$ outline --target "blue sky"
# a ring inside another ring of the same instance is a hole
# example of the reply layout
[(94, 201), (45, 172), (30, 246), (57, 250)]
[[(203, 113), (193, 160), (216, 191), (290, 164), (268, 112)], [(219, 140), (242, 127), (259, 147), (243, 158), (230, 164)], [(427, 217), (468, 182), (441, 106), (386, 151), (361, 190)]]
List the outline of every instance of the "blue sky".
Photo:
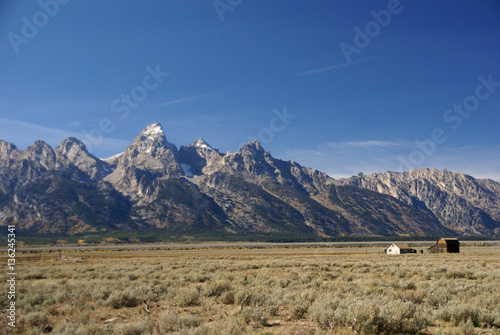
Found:
[[(500, 8), (500, 1), (357, 1), (353, 0), (277, 1), (262, 0), (134, 1), (27, 1), (5, 0), (0, 5), (0, 137), (23, 149), (39, 138), (54, 146), (68, 136), (76, 136), (84, 140), (95, 155), (105, 158), (121, 152), (146, 125), (161, 122), (168, 140), (180, 147), (201, 137), (222, 151), (236, 151), (242, 143), (257, 139), (276, 157), (321, 170), (337, 178), (355, 174), (403, 170), (425, 167), (451, 170), (500, 181), (500, 83)], [(453, 108), (465, 104), (468, 110)]]

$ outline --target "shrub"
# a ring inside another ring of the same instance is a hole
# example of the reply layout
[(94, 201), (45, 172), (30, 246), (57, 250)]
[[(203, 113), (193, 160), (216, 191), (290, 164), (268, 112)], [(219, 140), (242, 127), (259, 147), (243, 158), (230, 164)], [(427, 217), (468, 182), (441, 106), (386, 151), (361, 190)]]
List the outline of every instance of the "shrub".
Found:
[(250, 298), (251, 298), (249, 294), (247, 292), (243, 291), (237, 291), (235, 295), (235, 303), (239, 304), (243, 303), (241, 302), (246, 299), (247, 303)]
[(307, 312), (308, 308), (303, 304), (297, 304), (299, 305), (294, 305), (291, 309), (291, 313), (293, 318), (298, 319), (302, 319)]
[(423, 316), (422, 309), (416, 305), (410, 302), (402, 302), (398, 300), (385, 301), (380, 299), (375, 302), (371, 300), (362, 300), (358, 299), (347, 306), (344, 302), (340, 302), (334, 299), (326, 300), (322, 299), (314, 302), (308, 310), (313, 319), (317, 322), (324, 328), (334, 329), (339, 326), (351, 328), (356, 331), (362, 334), (394, 333), (415, 334), (420, 332), (428, 326), (429, 322)]
[(200, 292), (196, 289), (190, 289), (184, 288), (186, 289), (182, 289), (176, 294), (175, 299), (178, 305), (182, 307), (192, 306), (197, 305), (199, 304)]
[(267, 324), (267, 320), (263, 315), (263, 311), (259, 308), (251, 307), (247, 307), (242, 310), (240, 315), (242, 319), (243, 319), (245, 323), (250, 325), (254, 328), (258, 328), (259, 327), (264, 326)]
[[(52, 334), (79, 335), (145, 334), (210, 335), (231, 335), (280, 333), (327, 334), (415, 334), (422, 333), (448, 335), (487, 332), (495, 334), (500, 326), (498, 279), (500, 275), (497, 258), (498, 253), (464, 254), (460, 256), (430, 255), (416, 258), (406, 257), (399, 259), (377, 255), (357, 254), (356, 250), (349, 251), (349, 255), (336, 255), (340, 250), (322, 250), (319, 254), (307, 249), (275, 253), (271, 250), (254, 252), (239, 251), (236, 255), (228, 251), (164, 252), (169, 257), (144, 257), (141, 252), (124, 262), (112, 254), (108, 257), (90, 257), (82, 263), (62, 262), (45, 263), (33, 262), (22, 263), (21, 277), (32, 276), (32, 280), (20, 280), (16, 289), (19, 293), (19, 329), (24, 334), (39, 334), (53, 326)], [(280, 320), (276, 327), (266, 327), (266, 317)], [(488, 261), (487, 268), (480, 266), (482, 258)], [(259, 270), (249, 269), (249, 264), (258, 264)], [(2, 295), (0, 303), (8, 303), (7, 295)], [(143, 300), (147, 301), (149, 313), (144, 310)], [(115, 321), (104, 324), (104, 320), (116, 317)], [(47, 279), (35, 280), (40, 274)], [(0, 274), (0, 279), (6, 280), (8, 276)], [(237, 313), (242, 305), (242, 313)]]
[(26, 280), (35, 280), (46, 279), (46, 276), (41, 272), (36, 272), (38, 273), (29, 274), (25, 275), (24, 278)]
[(425, 293), (421, 291), (417, 291), (412, 290), (408, 291), (404, 291), (400, 292), (395, 295), (399, 300), (404, 301), (409, 301), (413, 303), (418, 304), (422, 303), (425, 297)]
[(181, 317), (175, 314), (168, 314), (163, 317), (156, 323), (156, 327), (157, 333), (162, 334), (169, 333), (175, 331), (177, 331), (188, 328), (195, 328), (200, 326), (202, 322), (202, 318), (195, 316)]
[(417, 288), (415, 283), (412, 281), (407, 281), (409, 282), (405, 282), (403, 286), (403, 289), (410, 290), (415, 290)]
[(48, 323), (48, 318), (45, 312), (29, 312), (24, 318), (24, 322), (28, 325), (32, 327), (40, 328)]
[(476, 279), (476, 277), (473, 273), (472, 271), (464, 269), (459, 269), (457, 270), (453, 270), (449, 272), (446, 273), (446, 277), (450, 279)]
[[(114, 334), (114, 325), (111, 323), (106, 325), (102, 325), (92, 324), (84, 326), (80, 334), (83, 335), (110, 335)], [(67, 333), (60, 333), (62, 334), (74, 334), (76, 333), (69, 332)], [(78, 332), (75, 334), (79, 334)]]
[(105, 305), (110, 306), (116, 309), (118, 309), (124, 307), (134, 307), (139, 305), (140, 303), (139, 299), (131, 294), (130, 292), (114, 292), (105, 300)]
[(98, 287), (91, 291), (92, 295), (92, 300), (102, 301), (106, 301), (112, 293), (112, 291), (106, 287), (102, 288), (103, 287)]
[[(339, 317), (341, 313), (338, 313), (337, 309), (339, 308), (340, 304), (338, 300), (326, 297), (326, 298), (316, 300), (309, 308), (309, 313), (314, 321), (315, 321), (322, 327), (328, 329), (334, 329), (335, 325), (345, 321), (346, 315), (343, 315), (340, 321)], [(343, 317), (345, 316), (345, 320)], [(343, 308), (340, 309), (343, 310)]]
[(207, 287), (207, 296), (210, 297), (219, 297), (223, 292), (227, 291), (231, 288), (229, 283), (224, 281), (225, 282), (218, 282), (211, 284)]
[(201, 326), (196, 328), (194, 328), (182, 329), (182, 330), (172, 333), (172, 335), (206, 335), (211, 334), (210, 329), (210, 328), (204, 325)]
[(266, 310), (269, 315), (272, 316), (276, 316), (278, 311), (279, 311), (279, 306), (277, 305), (270, 305), (272, 306), (268, 306)]
[[(77, 324), (73, 323), (68, 323), (64, 322), (66, 323), (60, 323), (55, 326), (53, 330), (54, 334), (78, 334), (79, 327)], [(83, 335), (88, 335), (99, 334), (97, 333), (87, 333), (79, 332)]]
[(141, 335), (147, 332), (147, 325), (144, 321), (140, 321), (134, 323), (122, 325), (117, 326), (114, 332), (114, 334), (119, 335)]
[(134, 281), (138, 279), (140, 277), (134, 273), (132, 273), (128, 275), (128, 279), (131, 281)]
[(21, 303), (25, 310), (29, 311), (33, 310), (36, 305), (41, 305), (43, 302), (45, 298), (43, 294), (35, 294), (28, 296), (28, 295), (23, 298), (22, 297)]
[(477, 334), (475, 332), (474, 326), (471, 320), (469, 320), (465, 323), (461, 323), (459, 327), (460, 334), (467, 335), (473, 335)]
[(290, 284), (292, 281), (289, 279), (281, 279), (280, 282), (280, 287), (283, 288), (287, 288)]
[(479, 308), (475, 308), (468, 306), (462, 305), (442, 309), (438, 315), (438, 318), (444, 321), (448, 321), (457, 326), (471, 321), (474, 326), (498, 326), (494, 315), (487, 311)]
[(234, 304), (235, 300), (235, 298), (233, 292), (224, 292), (221, 296), (220, 300), (222, 303), (227, 305)]
[(215, 329), (218, 331), (213, 333), (215, 334), (220, 335), (243, 335), (248, 333), (246, 329), (246, 327), (243, 323), (236, 319), (232, 319), (226, 323), (222, 326), (218, 327), (218, 325), (215, 325)]
[(383, 311), (383, 316), (386, 320), (385, 324), (387, 325), (385, 330), (396, 333), (415, 334), (420, 332), (430, 324), (429, 320), (425, 317), (422, 308), (418, 305), (411, 302), (404, 302), (398, 300), (386, 305), (387, 309)]

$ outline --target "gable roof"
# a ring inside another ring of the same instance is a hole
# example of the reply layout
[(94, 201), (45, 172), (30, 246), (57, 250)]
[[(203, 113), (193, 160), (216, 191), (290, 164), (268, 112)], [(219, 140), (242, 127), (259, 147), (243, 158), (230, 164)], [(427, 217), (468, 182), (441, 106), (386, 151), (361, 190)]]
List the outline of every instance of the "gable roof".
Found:
[(413, 249), (410, 247), (405, 243), (395, 243), (394, 245), (398, 247), (400, 250), (407, 249)]
[(459, 242), (457, 238), (441, 238), (440, 240), (446, 241), (444, 242), (447, 244), (459, 244)]

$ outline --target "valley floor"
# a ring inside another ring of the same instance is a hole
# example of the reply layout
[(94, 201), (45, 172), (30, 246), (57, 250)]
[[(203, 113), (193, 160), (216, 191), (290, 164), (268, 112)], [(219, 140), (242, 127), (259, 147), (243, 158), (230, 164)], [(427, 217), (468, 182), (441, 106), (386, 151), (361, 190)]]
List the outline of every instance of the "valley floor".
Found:
[[(415, 254), (399, 256), (382, 254), (382, 247), (344, 248), (295, 248), (187, 250), (112, 251), (72, 252), (64, 261), (43, 257), (39, 260), (19, 255), (16, 304), (18, 321), (14, 334), (38, 334), (49, 331), (53, 334), (309, 334), (479, 334), (499, 334), (500, 320), (500, 246), (467, 246), (463, 243), (460, 254)], [(1, 305), (4, 314), (7, 302), (7, 285), (2, 284)], [(8, 270), (3, 265), (0, 281), (6, 283)], [(5, 313), (0, 320), (1, 330), (7, 327)]]

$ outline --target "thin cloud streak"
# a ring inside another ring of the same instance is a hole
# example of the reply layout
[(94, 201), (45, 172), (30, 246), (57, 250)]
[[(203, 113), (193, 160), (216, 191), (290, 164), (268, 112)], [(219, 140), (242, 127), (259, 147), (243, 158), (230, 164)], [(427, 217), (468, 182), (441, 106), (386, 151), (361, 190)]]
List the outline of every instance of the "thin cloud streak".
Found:
[(400, 142), (388, 141), (381, 141), (370, 140), (366, 141), (354, 141), (336, 142), (332, 142), (326, 143), (326, 147), (333, 149), (358, 148), (393, 148), (406, 146), (406, 144)]
[(319, 73), (333, 70), (349, 66), (356, 64), (367, 62), (375, 59), (382, 58), (379, 56), (375, 56), (377, 57), (372, 57), (360, 60), (347, 63), (337, 64), (332, 66), (301, 72), (294, 75), (297, 76), (302, 76), (313, 75)]
[[(388, 171), (397, 171), (400, 164), (398, 157), (406, 154), (411, 147), (410, 143), (401, 143), (389, 141), (362, 141), (360, 142), (351, 142), (351, 148), (346, 145), (341, 147), (336, 142), (334, 148), (328, 145), (332, 143), (326, 143), (316, 148), (310, 149), (304, 149), (296, 148), (285, 151), (285, 159), (294, 160), (304, 165), (324, 172), (336, 179), (349, 177), (362, 172), (366, 174), (381, 173)], [(450, 171), (465, 173), (477, 178), (483, 179), (488, 178), (500, 182), (500, 146), (496, 145), (490, 146), (456, 146), (450, 145), (441, 147), (432, 155), (428, 156), (426, 160), (422, 165), (413, 167), (417, 169), (422, 168), (435, 168), (439, 170), (446, 169)], [(364, 146), (368, 143), (372, 146)], [(378, 144), (387, 146), (376, 146)]]
[(184, 98), (167, 102), (160, 104), (160, 106), (173, 105), (171, 104), (183, 103), (181, 102), (196, 100), (204, 98), (221, 94), (228, 92), (228, 90), (224, 90), (226, 91), (220, 91), (208, 94), (195, 96)]
[(84, 142), (89, 150), (93, 152), (92, 148), (106, 151), (115, 152), (123, 151), (130, 143), (130, 141), (116, 138), (104, 137), (101, 142), (97, 145), (92, 146), (85, 134), (79, 132), (67, 131), (55, 128), (38, 125), (22, 121), (6, 119), (0, 118), (0, 136), (11, 139), (13, 144), (20, 147), (26, 147), (32, 144), (37, 140), (42, 140), (53, 147), (57, 146), (60, 142), (69, 137), (74, 137), (78, 138)]
[(97, 118), (88, 120), (75, 121), (70, 123), (65, 126), (71, 127), (88, 123), (91, 123), (96, 122), (101, 120), (103, 118)]

